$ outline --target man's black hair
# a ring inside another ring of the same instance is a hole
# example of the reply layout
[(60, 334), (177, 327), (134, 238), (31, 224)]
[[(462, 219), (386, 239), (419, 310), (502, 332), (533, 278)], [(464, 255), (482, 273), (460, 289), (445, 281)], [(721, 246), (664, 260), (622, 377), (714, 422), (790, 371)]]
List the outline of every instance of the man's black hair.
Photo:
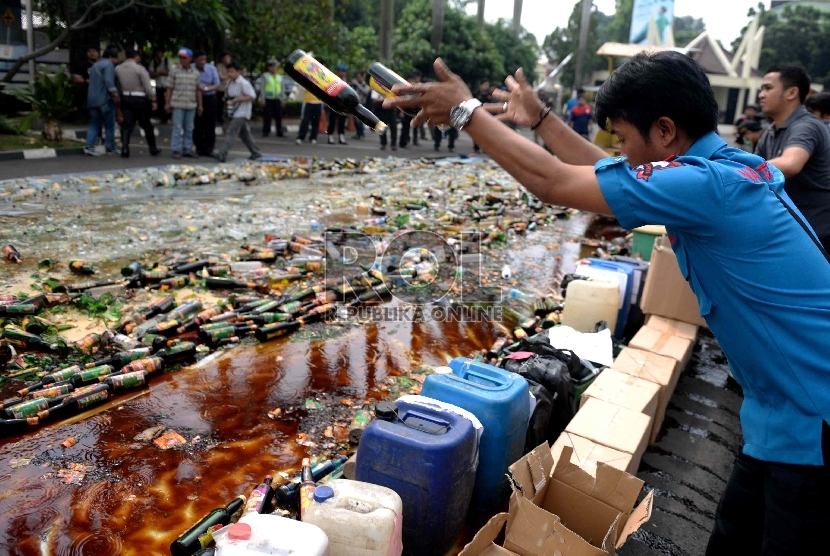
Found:
[(133, 48), (127, 48), (125, 51), (125, 58), (128, 59), (132, 59), (136, 57), (137, 55), (137, 51)]
[(112, 48), (108, 48), (103, 52), (102, 57), (105, 58), (118, 58), (118, 53), (116, 49)]
[(199, 49), (194, 51), (193, 58), (194, 60), (199, 57), (202, 56), (207, 56), (207, 54), (205, 50)]
[(808, 74), (803, 68), (796, 66), (773, 66), (766, 73), (778, 73), (785, 91), (790, 88), (797, 87), (799, 91), (800, 102), (803, 104), (809, 93), (811, 80)]
[(651, 126), (661, 117), (668, 117), (690, 138), (695, 140), (712, 131), (716, 131), (718, 123), (718, 106), (708, 79), (703, 69), (691, 58), (676, 52), (662, 52), (653, 54), (640, 53), (614, 71), (601, 87), (595, 100), (597, 120), (605, 130), (608, 122), (618, 119), (632, 124), (648, 143)]
[(808, 96), (804, 103), (805, 107), (809, 110), (815, 110), (824, 115), (830, 115), (830, 92), (825, 91)]
[(226, 68), (229, 69), (234, 69), (238, 71), (241, 71), (241, 69), (239, 65), (235, 62), (231, 61), (231, 62), (227, 64)]
[(481, 85), (485, 83), (490, 83), (490, 79), (488, 78), (481, 78), (479, 81), (479, 85)]

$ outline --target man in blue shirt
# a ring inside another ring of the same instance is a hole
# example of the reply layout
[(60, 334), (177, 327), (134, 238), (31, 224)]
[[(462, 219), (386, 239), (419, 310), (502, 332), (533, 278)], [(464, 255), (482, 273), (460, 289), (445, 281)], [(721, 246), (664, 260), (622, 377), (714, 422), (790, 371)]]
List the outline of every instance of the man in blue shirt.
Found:
[[(598, 122), (621, 139), (623, 157), (608, 158), (600, 148), (586, 142), (540, 104), (520, 70), (506, 81), (511, 92), (495, 95), (497, 101), (480, 110), (465, 84), (438, 59), (434, 67), (442, 83), (428, 86), (395, 86), (395, 93), (421, 97), (401, 97), (384, 103), (390, 107), (423, 108), (415, 120), (463, 127), (483, 149), (542, 201), (614, 216), (628, 229), (645, 224), (665, 224), (681, 270), (698, 298), (700, 312), (719, 341), (744, 392), (741, 420), (745, 443), (719, 505), (707, 555), (826, 554), (824, 535), (830, 528), (830, 369), (830, 261), (809, 225), (785, 193), (783, 173), (758, 156), (730, 147), (717, 135), (718, 107), (705, 73), (692, 59), (675, 52), (637, 55), (613, 73), (600, 90), (595, 104)], [(506, 133), (498, 119), (511, 119), (538, 131), (558, 159), (518, 134)]]
[(580, 95), (576, 105), (571, 110), (567, 122), (573, 130), (586, 139), (590, 141), (591, 123), (593, 119), (593, 112), (585, 97)]
[(196, 50), (194, 54), (194, 61), (196, 68), (199, 72), (199, 84), (202, 92), (203, 112), (196, 116), (194, 125), (193, 142), (197, 152), (201, 156), (212, 156), (216, 140), (215, 131), (217, 118), (218, 102), (217, 91), (222, 87), (217, 68), (213, 64), (207, 63), (207, 53), (203, 50)]
[(119, 154), (115, 141), (115, 130), (116, 108), (120, 102), (117, 88), (115, 82), (115, 65), (117, 61), (117, 52), (113, 49), (107, 49), (100, 60), (95, 63), (89, 70), (89, 87), (87, 97), (87, 103), (91, 118), (86, 138), (86, 146), (83, 152), (90, 156), (98, 156), (95, 145), (104, 127), (105, 132), (106, 148), (107, 154)]

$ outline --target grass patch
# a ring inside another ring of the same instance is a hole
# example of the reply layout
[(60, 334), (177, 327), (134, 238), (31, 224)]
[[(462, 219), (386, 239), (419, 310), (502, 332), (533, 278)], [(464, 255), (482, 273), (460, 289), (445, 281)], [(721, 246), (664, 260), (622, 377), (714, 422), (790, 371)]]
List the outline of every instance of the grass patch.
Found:
[(45, 140), (38, 136), (28, 136), (0, 135), (0, 151), (15, 151), (19, 150), (41, 148), (46, 147), (50, 148), (73, 147), (83, 146), (82, 142), (74, 140), (64, 139), (62, 141), (53, 143)]

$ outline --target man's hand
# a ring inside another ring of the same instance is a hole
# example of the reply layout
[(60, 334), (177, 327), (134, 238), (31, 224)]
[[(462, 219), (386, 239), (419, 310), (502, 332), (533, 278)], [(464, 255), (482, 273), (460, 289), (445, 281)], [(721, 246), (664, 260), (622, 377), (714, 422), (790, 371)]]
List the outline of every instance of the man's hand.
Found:
[(201, 105), (200, 104), (197, 108), (197, 115), (201, 116), (203, 113), (203, 106)]
[(158, 105), (156, 101), (152, 101), (154, 102), (151, 102), (151, 111), (156, 113)]
[(386, 99), (383, 104), (385, 109), (394, 108), (404, 109), (411, 108), (421, 108), (420, 113), (411, 121), (411, 126), (416, 127), (423, 122), (427, 122), (431, 125), (450, 125), (450, 110), (463, 102), (474, 98), (470, 90), (460, 77), (452, 72), (439, 57), (434, 63), (435, 71), (441, 82), (422, 83), (402, 85), (395, 85), (392, 90), (401, 97), (393, 99)]
[[(265, 106), (266, 103), (265, 99), (260, 99), (260, 104), (261, 106)], [(233, 99), (231, 102), (233, 103)]]
[(492, 99), (498, 102), (484, 104), (484, 108), (491, 113), (495, 114), (500, 121), (511, 121), (521, 126), (530, 127), (536, 124), (542, 112), (545, 108), (524, 76), (522, 68), (518, 68), (514, 77), (509, 75), (505, 80), (508, 91), (498, 89), (493, 91)]
[(171, 107), (170, 103), (166, 103), (165, 106), (165, 111), (168, 113), (172, 112), (171, 111)]

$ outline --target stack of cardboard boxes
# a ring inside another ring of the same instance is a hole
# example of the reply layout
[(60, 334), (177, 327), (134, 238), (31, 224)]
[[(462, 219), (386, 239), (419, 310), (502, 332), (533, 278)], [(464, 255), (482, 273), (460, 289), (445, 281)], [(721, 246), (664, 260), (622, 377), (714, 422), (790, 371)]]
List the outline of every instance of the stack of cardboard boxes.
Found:
[[(634, 476), (647, 446), (655, 441), (662, 425), (668, 403), (683, 371), (690, 360), (699, 325), (705, 325), (699, 316), (696, 298), (682, 276), (667, 238), (656, 238), (641, 305), (647, 321), (616, 359), (582, 395), (580, 409), (553, 446), (541, 445), (510, 467), (514, 491), (510, 501), (509, 513), (497, 515), (488, 522), (462, 552), (461, 556), (548, 556), (602, 556), (613, 554), (629, 536), (650, 518), (653, 493), (649, 493), (635, 509), (635, 505), (644, 483)], [(495, 545), (494, 541), (506, 525), (504, 546)]]

